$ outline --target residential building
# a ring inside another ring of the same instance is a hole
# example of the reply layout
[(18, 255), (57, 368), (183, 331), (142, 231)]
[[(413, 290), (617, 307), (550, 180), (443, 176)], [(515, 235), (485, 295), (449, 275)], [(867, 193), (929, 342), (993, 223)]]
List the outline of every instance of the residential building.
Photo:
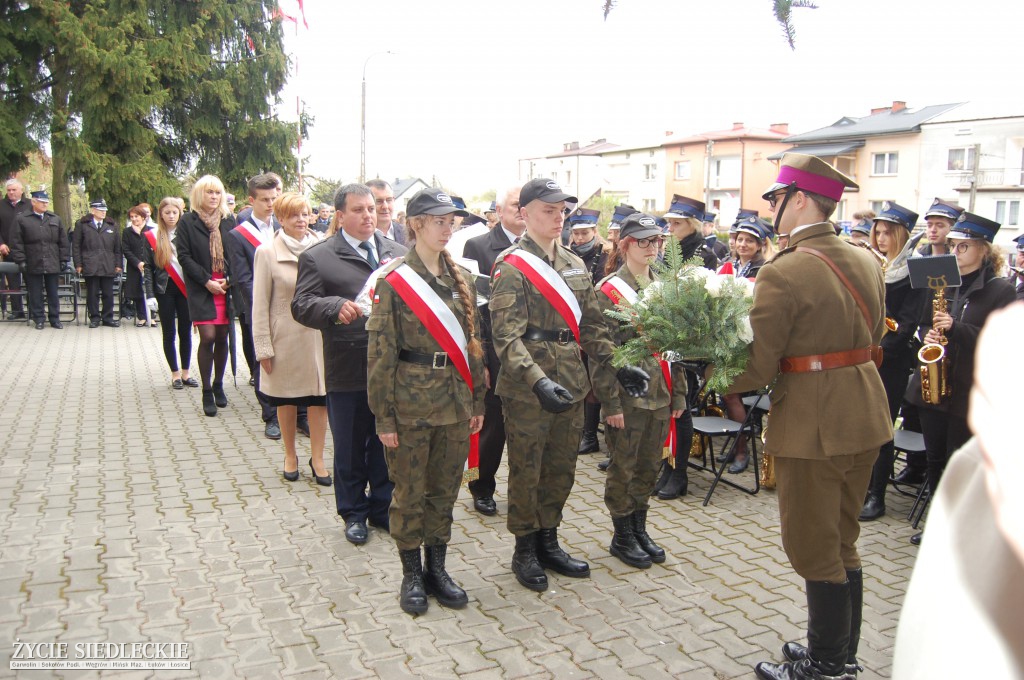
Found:
[(577, 141), (564, 143), (562, 151), (548, 156), (519, 159), (519, 179), (524, 182), (537, 178), (546, 178), (554, 180), (566, 190), (579, 198), (582, 204), (604, 187), (604, 171), (602, 153), (617, 148), (617, 145), (610, 143), (605, 139), (599, 139), (583, 146)]
[(396, 179), (392, 184), (392, 189), (395, 198), (394, 213), (396, 215), (402, 212), (406, 212), (406, 208), (409, 201), (418, 191), (431, 187), (425, 181), (418, 177), (416, 178)]
[(652, 141), (624, 144), (600, 154), (603, 164), (603, 174), (602, 195), (614, 197), (618, 202), (629, 204), (646, 213), (661, 212), (667, 207), (664, 203), (665, 171), (665, 151), (661, 144), (661, 139)]

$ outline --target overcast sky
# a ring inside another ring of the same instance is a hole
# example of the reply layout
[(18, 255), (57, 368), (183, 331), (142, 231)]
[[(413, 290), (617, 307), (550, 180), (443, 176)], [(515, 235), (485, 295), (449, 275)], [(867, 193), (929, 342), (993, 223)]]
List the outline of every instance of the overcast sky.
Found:
[[(416, 0), (304, 0), (309, 31), (286, 24), (286, 47), (299, 66), (285, 94), (282, 116), (293, 118), (297, 92), (316, 121), (302, 152), (310, 157), (306, 173), (335, 179), (356, 180), (359, 171), (360, 85), (365, 63), (367, 84), (367, 176), (436, 178), (466, 198), (516, 179), (517, 159), (554, 153), (569, 141), (658, 139), (667, 129), (679, 134), (729, 128), (740, 120), (752, 128), (787, 122), (794, 133), (829, 125), (842, 116), (866, 116), (872, 108), (903, 99), (911, 108), (966, 100), (1024, 101), (1019, 81), (1021, 9), (1008, 0), (818, 0), (819, 9), (795, 9), (796, 51), (790, 51), (772, 14), (772, 0), (620, 0), (605, 21), (600, 0), (443, 0), (427, 3)], [(282, 8), (295, 7), (295, 0), (282, 0)]]

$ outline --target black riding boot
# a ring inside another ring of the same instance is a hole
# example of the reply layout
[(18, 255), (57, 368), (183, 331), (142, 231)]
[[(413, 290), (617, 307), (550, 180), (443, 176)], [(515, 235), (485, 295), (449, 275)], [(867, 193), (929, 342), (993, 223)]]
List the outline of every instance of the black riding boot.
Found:
[(658, 545), (649, 535), (646, 528), (647, 520), (648, 508), (645, 507), (634, 512), (632, 516), (632, 522), (633, 532), (641, 548), (651, 557), (651, 561), (655, 563), (661, 563), (665, 561), (666, 557), (665, 550)]
[(420, 550), (418, 548), (407, 550), (399, 550), (403, 569), (403, 579), (400, 591), (400, 605), (402, 610), (411, 614), (417, 614), (427, 611), (428, 605), (421, 562)]
[[(847, 651), (846, 675), (851, 678), (856, 678), (857, 674), (862, 668), (858, 665), (857, 658), (861, 630), (863, 599), (863, 573), (861, 568), (856, 570), (846, 570), (850, 593), (851, 614), (850, 621), (850, 633)], [(789, 642), (783, 646), (783, 654), (790, 661), (801, 661), (807, 657), (807, 647), (799, 643)]]
[(651, 496), (656, 496), (658, 492), (662, 490), (672, 476), (673, 468), (669, 463), (668, 458), (662, 460), (662, 462), (659, 475), (654, 488), (651, 493)]
[(613, 518), (614, 534), (608, 551), (627, 565), (637, 568), (646, 569), (651, 567), (652, 563), (651, 557), (639, 544), (633, 531), (632, 514), (623, 517)]
[(529, 589), (539, 592), (546, 590), (548, 585), (546, 574), (538, 561), (536, 549), (537, 541), (537, 532), (521, 536), (515, 536), (516, 543), (512, 561), (512, 569), (519, 583)]
[(536, 552), (538, 561), (543, 568), (552, 570), (565, 576), (578, 578), (589, 577), (590, 573), (589, 565), (584, 561), (576, 559), (568, 555), (560, 546), (558, 542), (556, 528), (540, 529), (538, 533)]
[(581, 440), (577, 454), (586, 454), (595, 453), (600, 451), (600, 447), (597, 436), (598, 425), (600, 420), (601, 404), (584, 402), (584, 425)]
[(445, 567), (447, 545), (424, 546), (426, 566), (424, 574), (424, 583), (427, 594), (434, 596), (442, 606), (453, 608), (463, 608), (468, 602), (468, 597), (465, 591), (452, 580)]
[(846, 667), (852, 626), (850, 586), (849, 582), (839, 584), (823, 582), (807, 581), (808, 623), (808, 648), (804, 658), (796, 661), (789, 661), (782, 664), (760, 663), (754, 668), (757, 676), (763, 680), (785, 680), (842, 678), (847, 677)]
[(885, 495), (889, 479), (892, 473), (893, 467), (894, 452), (893, 443), (889, 442), (881, 447), (879, 455), (874, 464), (867, 496), (859, 517), (860, 521), (870, 521), (878, 519), (884, 516), (886, 511), (885, 500)]
[(671, 475), (667, 482), (657, 494), (657, 497), (662, 500), (671, 500), (686, 495), (688, 486), (687, 461), (685, 457), (685, 453), (679, 453), (676, 458), (676, 464), (672, 471)]
[(927, 469), (926, 456), (922, 453), (908, 453), (905, 467), (894, 479), (895, 483), (915, 486), (925, 482), (927, 475)]

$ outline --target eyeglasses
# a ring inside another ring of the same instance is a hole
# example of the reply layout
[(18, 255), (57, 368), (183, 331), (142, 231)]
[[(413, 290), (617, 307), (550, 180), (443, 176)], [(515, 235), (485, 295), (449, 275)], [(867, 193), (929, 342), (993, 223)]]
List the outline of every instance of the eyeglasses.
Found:
[(952, 246), (950, 247), (951, 251), (956, 254), (964, 254), (968, 251), (970, 247), (977, 244), (967, 241), (965, 241)]
[(786, 195), (789, 192), (785, 191), (780, 192), (782, 193), (777, 192), (770, 195), (767, 199), (771, 209), (775, 209), (779, 199)]
[(659, 246), (664, 242), (664, 237), (650, 237), (646, 238), (636, 239), (637, 246), (641, 248), (646, 248), (652, 246), (652, 245)]

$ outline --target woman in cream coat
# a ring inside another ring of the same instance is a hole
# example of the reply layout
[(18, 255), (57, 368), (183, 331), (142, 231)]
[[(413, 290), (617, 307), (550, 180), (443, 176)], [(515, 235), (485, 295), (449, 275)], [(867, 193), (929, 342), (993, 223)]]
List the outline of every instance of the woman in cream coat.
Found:
[(325, 403), (326, 390), (322, 338), (320, 331), (301, 325), (292, 318), (290, 307), (295, 289), (299, 256), (304, 250), (320, 241), (320, 235), (308, 228), (312, 212), (307, 200), (301, 195), (286, 192), (274, 202), (274, 215), (283, 225), (270, 242), (257, 249), (254, 262), (252, 323), (256, 358), (260, 363), (260, 387), (276, 407), (285, 449), (284, 478), (290, 482), (299, 479), (298, 462), (295, 446), (297, 406), (307, 406), (310, 431), (311, 458), (309, 464), (317, 485), (330, 486), (332, 482), (323, 461), (327, 419)]

